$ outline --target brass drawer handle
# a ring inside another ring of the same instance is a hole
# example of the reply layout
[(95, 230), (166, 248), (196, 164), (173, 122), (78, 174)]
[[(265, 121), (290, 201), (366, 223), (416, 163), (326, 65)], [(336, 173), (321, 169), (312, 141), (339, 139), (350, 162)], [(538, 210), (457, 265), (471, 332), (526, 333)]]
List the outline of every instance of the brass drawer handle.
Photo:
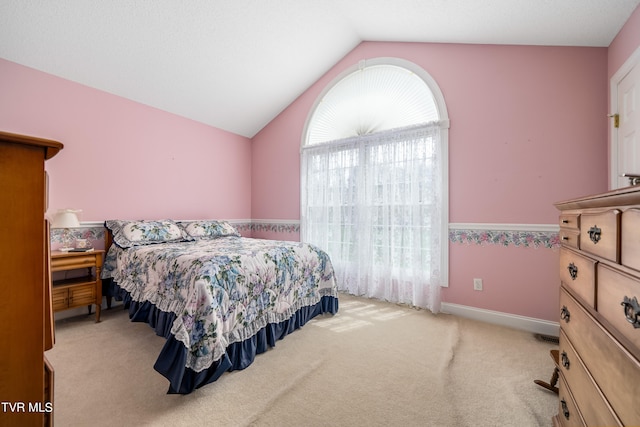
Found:
[(573, 279), (571, 280), (576, 280), (578, 273), (578, 268), (574, 263), (570, 263), (568, 267), (568, 269), (570, 276)]
[(588, 233), (591, 241), (595, 244), (599, 242), (601, 238), (601, 234), (602, 230), (596, 226), (595, 225), (589, 229)]
[(570, 417), (570, 412), (569, 412), (567, 404), (565, 400), (563, 398), (560, 403), (561, 403), (563, 415), (568, 421)]
[(566, 306), (563, 306), (561, 310), (561, 314), (560, 315), (561, 319), (565, 321), (567, 324), (570, 320), (570, 313)]
[(570, 362), (567, 353), (563, 351), (561, 357), (561, 362), (563, 367), (568, 370), (570, 367)]
[(638, 302), (637, 297), (630, 298), (626, 296), (621, 304), (624, 308), (625, 316), (628, 322), (632, 324), (634, 328), (640, 328), (640, 305)]

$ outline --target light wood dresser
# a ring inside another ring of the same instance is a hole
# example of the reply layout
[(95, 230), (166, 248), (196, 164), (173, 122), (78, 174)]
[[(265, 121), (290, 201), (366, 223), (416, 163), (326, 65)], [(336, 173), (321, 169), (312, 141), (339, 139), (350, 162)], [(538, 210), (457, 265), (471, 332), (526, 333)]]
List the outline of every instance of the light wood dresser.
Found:
[(559, 411), (552, 421), (557, 426), (640, 426), (640, 293), (640, 187), (630, 187), (596, 195), (554, 204), (560, 211), (560, 276), (561, 280), (559, 313), (560, 319), (559, 366)]

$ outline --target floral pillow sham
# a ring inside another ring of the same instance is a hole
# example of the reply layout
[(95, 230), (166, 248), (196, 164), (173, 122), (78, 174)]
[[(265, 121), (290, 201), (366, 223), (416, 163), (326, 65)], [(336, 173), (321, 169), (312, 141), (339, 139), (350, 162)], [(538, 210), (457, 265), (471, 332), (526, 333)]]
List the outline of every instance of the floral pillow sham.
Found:
[(197, 240), (210, 239), (214, 239), (220, 237), (234, 236), (239, 237), (241, 236), (235, 227), (226, 221), (208, 220), (202, 220), (190, 222), (180, 224), (183, 228), (189, 238)]
[(113, 235), (113, 240), (120, 248), (129, 248), (135, 246), (163, 243), (178, 242), (188, 240), (183, 231), (177, 223), (172, 220), (142, 220), (138, 221), (116, 220), (106, 220), (105, 227), (111, 231)]

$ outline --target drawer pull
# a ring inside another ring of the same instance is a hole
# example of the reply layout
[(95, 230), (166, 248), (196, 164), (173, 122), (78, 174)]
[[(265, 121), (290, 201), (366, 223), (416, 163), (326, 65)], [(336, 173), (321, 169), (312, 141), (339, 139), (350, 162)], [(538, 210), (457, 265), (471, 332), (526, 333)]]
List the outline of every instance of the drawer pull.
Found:
[(562, 407), (562, 411), (564, 416), (568, 421), (570, 417), (570, 412), (569, 412), (567, 404), (565, 400), (563, 398), (560, 402)]
[(640, 328), (640, 305), (636, 297), (630, 298), (626, 296), (621, 304), (624, 308), (625, 316), (628, 322), (632, 324), (634, 328)]
[(570, 367), (570, 362), (567, 353), (563, 351), (561, 355), (561, 362), (563, 367), (568, 370)]
[(572, 280), (576, 280), (578, 272), (578, 268), (577, 267), (574, 263), (570, 263), (568, 267), (568, 270)]
[(600, 240), (601, 236), (601, 232), (602, 230), (596, 226), (594, 226), (589, 229), (588, 233), (591, 241), (595, 244), (597, 244)]
[(570, 313), (566, 306), (563, 306), (561, 310), (561, 314), (560, 315), (561, 319), (565, 321), (567, 324), (570, 320)]
[(569, 222), (569, 220), (565, 219), (563, 219), (562, 222), (564, 224), (568, 224)]

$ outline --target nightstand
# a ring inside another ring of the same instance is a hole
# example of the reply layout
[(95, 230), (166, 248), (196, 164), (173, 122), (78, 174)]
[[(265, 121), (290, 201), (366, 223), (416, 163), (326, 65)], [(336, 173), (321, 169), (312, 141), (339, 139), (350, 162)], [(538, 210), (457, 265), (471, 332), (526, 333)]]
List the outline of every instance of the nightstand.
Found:
[(94, 250), (86, 252), (71, 252), (51, 251), (51, 270), (52, 274), (56, 272), (78, 270), (84, 273), (79, 277), (66, 278), (61, 280), (52, 280), (52, 301), (54, 313), (60, 311), (87, 305), (90, 313), (92, 304), (96, 304), (96, 322), (100, 322), (102, 295), (102, 283), (100, 277), (104, 254), (104, 250)]

